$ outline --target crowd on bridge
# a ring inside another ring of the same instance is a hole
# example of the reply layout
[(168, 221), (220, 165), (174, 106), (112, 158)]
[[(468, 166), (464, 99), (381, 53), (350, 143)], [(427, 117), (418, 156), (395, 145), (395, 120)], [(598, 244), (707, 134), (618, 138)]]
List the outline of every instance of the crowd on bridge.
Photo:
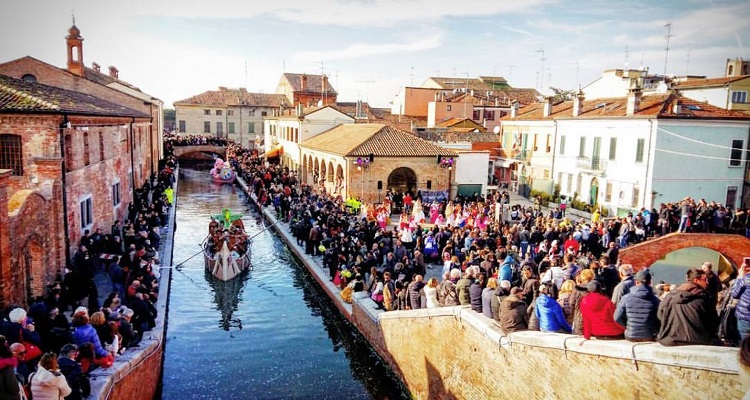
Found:
[[(162, 230), (166, 226), (173, 193), (175, 159), (169, 154), (162, 162), (160, 172), (150, 177), (135, 193), (135, 199), (128, 207), (127, 219), (122, 222), (116, 221), (110, 226), (95, 225), (93, 231), (86, 230), (79, 243), (71, 263), (59, 272), (56, 280), (48, 286), (45, 295), (34, 299), (27, 308), (14, 304), (0, 311), (0, 399), (21, 399), (32, 394), (34, 399), (82, 399), (90, 394), (89, 374), (94, 368), (109, 368), (116, 358), (129, 349), (136, 348), (146, 332), (155, 326), (157, 315), (154, 303), (159, 295), (159, 252)], [(108, 277), (112, 290), (100, 304), (96, 274)]]
[[(301, 183), (295, 171), (266, 161), (255, 152), (229, 145), (228, 157), (261, 205), (274, 208), (277, 218), (289, 223), (289, 227), (299, 246), (318, 260), (342, 291), (342, 298), (350, 300), (352, 292), (366, 292), (378, 307), (387, 311), (465, 305), (493, 320), (505, 334), (521, 330), (570, 333), (603, 340), (656, 341), (667, 346), (693, 344), (716, 345), (737, 345), (740, 339), (750, 335), (750, 289), (750, 261), (741, 267), (740, 277), (726, 285), (722, 284), (709, 261), (687, 271), (684, 283), (653, 282), (648, 266), (636, 267), (618, 261), (620, 248), (653, 235), (662, 235), (671, 232), (672, 216), (667, 213), (669, 228), (663, 228), (660, 211), (643, 211), (620, 218), (605, 219), (595, 213), (590, 221), (572, 221), (565, 217), (564, 209), (552, 209), (545, 212), (538, 206), (507, 205), (507, 194), (454, 198), (442, 203), (421, 204), (420, 192), (404, 194), (408, 200), (394, 206), (403, 210), (397, 221), (384, 221), (371, 211), (383, 205), (365, 204), (356, 211), (340, 194), (327, 192), (324, 186)], [(425, 279), (427, 270), (439, 267), (441, 278)]]

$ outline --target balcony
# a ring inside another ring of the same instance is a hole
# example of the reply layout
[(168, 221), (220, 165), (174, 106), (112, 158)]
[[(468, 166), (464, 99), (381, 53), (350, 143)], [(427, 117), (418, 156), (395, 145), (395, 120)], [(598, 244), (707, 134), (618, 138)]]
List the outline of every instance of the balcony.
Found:
[(595, 172), (604, 172), (606, 169), (606, 160), (599, 157), (578, 157), (576, 161), (576, 166), (579, 170)]
[(527, 162), (530, 161), (530, 157), (532, 152), (531, 150), (521, 150), (515, 155), (514, 159)]

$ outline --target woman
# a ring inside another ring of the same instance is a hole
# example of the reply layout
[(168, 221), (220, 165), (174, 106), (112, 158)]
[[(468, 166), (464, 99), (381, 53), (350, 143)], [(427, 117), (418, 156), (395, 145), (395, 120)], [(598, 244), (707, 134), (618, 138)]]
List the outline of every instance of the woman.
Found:
[(65, 376), (61, 373), (59, 368), (56, 354), (50, 352), (43, 355), (39, 363), (37, 371), (33, 373), (28, 377), (32, 395), (34, 400), (58, 400), (69, 395), (72, 391), (67, 382)]
[(428, 279), (427, 285), (423, 289), (426, 300), (426, 308), (436, 308), (440, 306), (438, 301), (437, 294), (438, 281), (435, 277)]
[(96, 331), (98, 337), (101, 344), (105, 347), (113, 342), (113, 338), (111, 330), (107, 325), (107, 320), (103, 312), (96, 312), (91, 315), (90, 319), (90, 323)]
[(553, 283), (549, 282), (544, 282), (540, 288), (540, 293), (536, 301), (535, 316), (538, 318), (540, 331), (549, 332), (572, 333), (572, 329), (566, 320), (561, 306), (551, 297)]
[(587, 340), (593, 336), (599, 339), (623, 339), (625, 329), (614, 321), (615, 306), (608, 297), (602, 294), (602, 286), (598, 281), (594, 280), (588, 283), (587, 288), (589, 293), (582, 299), (580, 307), (583, 320), (583, 335)]
[(572, 304), (573, 297), (573, 293), (575, 289), (575, 282), (569, 279), (564, 282), (559, 291), (557, 301), (561, 307), (563, 311), (566, 320), (571, 327), (573, 323), (574, 312)]
[(487, 280), (486, 286), (481, 295), (482, 301), (482, 313), (489, 318), (493, 318), (497, 315), (498, 306), (493, 307), (493, 297), (498, 298), (494, 295), (498, 285), (497, 282), (497, 278), (492, 277)]
[[(92, 356), (93, 360), (90, 360), (95, 364), (107, 368), (113, 364), (113, 355), (108, 352), (102, 345), (96, 330), (90, 323), (90, 319), (86, 311), (81, 311), (77, 310), (72, 319), (72, 325), (74, 329), (73, 334), (73, 342), (82, 349), (84, 344), (90, 343), (93, 347), (94, 351)], [(90, 371), (84, 370), (85, 373)]]

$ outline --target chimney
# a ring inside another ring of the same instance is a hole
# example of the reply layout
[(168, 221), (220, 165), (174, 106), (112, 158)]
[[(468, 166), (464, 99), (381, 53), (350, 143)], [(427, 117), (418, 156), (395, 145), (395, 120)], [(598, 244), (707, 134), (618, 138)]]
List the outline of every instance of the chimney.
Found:
[(672, 110), (673, 114), (677, 115), (681, 114), (682, 108), (681, 104), (679, 101), (675, 101), (673, 105)]
[(116, 79), (119, 79), (119, 72), (117, 68), (113, 66), (109, 66), (109, 76)]
[(307, 78), (306, 74), (302, 74), (301, 79), (301, 86), (300, 90), (303, 91), (305, 91), (307, 86)]
[(583, 108), (584, 98), (585, 100), (584, 94), (579, 88), (579, 92), (578, 92), (573, 100), (573, 112), (572, 116), (575, 117), (579, 116)]
[(639, 110), (642, 92), (642, 90), (638, 87), (634, 87), (636, 88), (629, 89), (629, 93), (627, 98), (627, 102), (626, 115), (631, 116), (638, 112)]
[(551, 97), (548, 96), (544, 98), (543, 109), (543, 117), (549, 117), (551, 113), (552, 107), (551, 101)]
[(323, 75), (322, 78), (322, 84), (321, 91), (324, 92), (328, 92), (328, 77), (325, 75)]
[(95, 71), (100, 72), (101, 72), (101, 69), (99, 64), (95, 62), (92, 62), (92, 67)]
[(510, 111), (510, 117), (512, 118), (516, 118), (518, 114), (519, 107), (519, 103), (517, 101), (513, 101), (511, 104)]

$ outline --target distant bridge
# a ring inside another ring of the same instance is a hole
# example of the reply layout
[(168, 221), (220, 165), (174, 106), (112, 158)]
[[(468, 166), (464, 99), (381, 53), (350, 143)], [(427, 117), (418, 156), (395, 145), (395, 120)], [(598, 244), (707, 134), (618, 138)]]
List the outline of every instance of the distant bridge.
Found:
[(173, 151), (176, 158), (181, 158), (189, 154), (194, 153), (209, 153), (216, 154), (225, 159), (226, 153), (226, 146), (208, 145), (191, 145), (189, 146), (174, 146)]
[[(632, 264), (635, 270), (651, 265), (673, 251), (693, 247), (704, 247), (715, 251), (721, 254), (737, 267), (741, 265), (744, 257), (750, 257), (750, 239), (740, 235), (734, 234), (681, 233), (674, 233), (649, 240), (619, 250), (619, 258), (622, 264)], [(705, 260), (695, 260), (694, 267), (699, 268)]]

